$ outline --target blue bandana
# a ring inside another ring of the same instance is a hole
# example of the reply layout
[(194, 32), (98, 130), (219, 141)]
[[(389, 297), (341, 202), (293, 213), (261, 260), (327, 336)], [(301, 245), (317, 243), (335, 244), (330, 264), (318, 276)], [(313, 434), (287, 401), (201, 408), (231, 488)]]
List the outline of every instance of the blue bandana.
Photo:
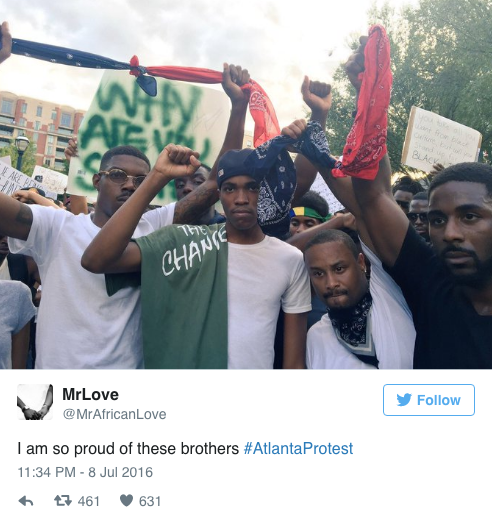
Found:
[(264, 233), (273, 237), (283, 238), (289, 233), (291, 204), (297, 184), (295, 166), (286, 148), (290, 146), (317, 164), (333, 169), (337, 161), (331, 157), (325, 133), (318, 122), (309, 122), (306, 130), (298, 141), (287, 136), (278, 136), (264, 143), (253, 150), (229, 151), (219, 160), (218, 182), (220, 187), (224, 180), (235, 175), (248, 175), (254, 178), (260, 185), (260, 191), (258, 203), (258, 221)]
[[(78, 50), (23, 40), (19, 39), (13, 39), (12, 44), (12, 53), (51, 62), (52, 63), (60, 64), (84, 68), (104, 69), (123, 70), (133, 70), (134, 68), (128, 63), (118, 61), (102, 56)], [(144, 67), (137, 67), (142, 74), (138, 76), (136, 80), (140, 87), (150, 96), (156, 96), (157, 92), (157, 86), (155, 78), (145, 75), (146, 71)]]

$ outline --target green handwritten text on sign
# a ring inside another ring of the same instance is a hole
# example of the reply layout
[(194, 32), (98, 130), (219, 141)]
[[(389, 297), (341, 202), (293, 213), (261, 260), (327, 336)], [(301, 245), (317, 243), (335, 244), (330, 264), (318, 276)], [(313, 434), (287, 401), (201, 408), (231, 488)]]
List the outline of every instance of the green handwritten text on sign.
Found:
[[(111, 148), (120, 145), (132, 145), (146, 154), (153, 165), (162, 149), (168, 144), (172, 143), (189, 147), (200, 152), (200, 160), (211, 167), (219, 153), (225, 134), (230, 111), (227, 97), (222, 91), (187, 83), (157, 79), (158, 93), (156, 97), (150, 97), (140, 88), (133, 77), (119, 71), (106, 71), (100, 85), (80, 128), (78, 143), (83, 172), (69, 183), (72, 193), (95, 196), (96, 192), (92, 187), (92, 175), (98, 172), (102, 155)], [(164, 188), (153, 203), (162, 205), (174, 199), (174, 188), (172, 184)]]

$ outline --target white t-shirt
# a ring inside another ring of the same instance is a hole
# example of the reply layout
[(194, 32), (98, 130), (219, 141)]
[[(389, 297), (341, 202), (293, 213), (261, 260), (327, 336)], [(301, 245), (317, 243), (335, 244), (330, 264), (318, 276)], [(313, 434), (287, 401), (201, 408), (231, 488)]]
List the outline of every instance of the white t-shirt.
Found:
[(311, 311), (311, 299), (308, 273), (305, 268), (302, 253), (297, 249), (273, 237), (266, 236), (261, 242), (253, 245), (241, 245), (229, 242), (228, 247), (228, 369), (272, 369), (274, 358), (274, 341), (280, 305), (285, 313), (293, 314)]
[[(81, 267), (81, 257), (88, 245), (100, 230), (92, 221), (89, 215), (80, 214), (76, 216), (67, 211), (32, 205), (33, 221), (27, 241), (9, 239), (9, 247), (12, 252), (32, 256), (37, 264), (43, 286), (43, 293), (38, 313), (36, 343), (37, 348), (36, 369), (83, 369), (88, 368), (111, 369), (143, 368), (140, 296), (140, 290), (135, 288), (124, 288), (111, 297), (107, 295), (104, 275), (90, 273)], [(133, 237), (146, 235), (164, 226), (172, 225), (175, 203), (143, 214)]]
[[(371, 263), (370, 292), (372, 296), (371, 321), (373, 338), (380, 369), (412, 369), (415, 338), (415, 332), (412, 315), (404, 298), (400, 288), (383, 268), (380, 259), (361, 242), (364, 253)], [(374, 366), (363, 363), (343, 346), (338, 339), (327, 314), (308, 331), (307, 342), (307, 367), (311, 369), (374, 369)]]
[(32, 303), (31, 293), (29, 287), (18, 281), (0, 281), (0, 369), (12, 369), (12, 335), (18, 333), (31, 319), (34, 316), (35, 308)]
[(9, 281), (11, 280), (7, 257), (6, 256), (2, 263), (0, 263), (0, 281), (4, 280)]

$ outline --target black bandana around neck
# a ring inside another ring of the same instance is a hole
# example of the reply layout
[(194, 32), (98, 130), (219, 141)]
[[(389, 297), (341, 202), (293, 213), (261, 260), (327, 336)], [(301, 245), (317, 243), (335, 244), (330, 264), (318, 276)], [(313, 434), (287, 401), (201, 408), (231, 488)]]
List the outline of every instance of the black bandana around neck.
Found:
[(341, 339), (350, 345), (355, 346), (367, 344), (366, 332), (367, 320), (372, 304), (372, 297), (369, 290), (358, 303), (358, 304), (351, 308), (342, 310), (333, 310), (327, 309), (328, 314), (332, 323), (333, 327), (338, 333)]

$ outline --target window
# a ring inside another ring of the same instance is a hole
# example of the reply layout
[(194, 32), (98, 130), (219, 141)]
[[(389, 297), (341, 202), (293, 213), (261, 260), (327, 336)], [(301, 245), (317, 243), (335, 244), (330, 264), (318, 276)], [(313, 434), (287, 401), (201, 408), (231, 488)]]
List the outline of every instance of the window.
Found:
[(22, 103), (21, 108), (21, 113), (24, 114), (27, 112), (27, 103)]
[(12, 115), (13, 113), (13, 105), (14, 105), (12, 100), (3, 99), (2, 102), (1, 108), (1, 112), (7, 114)]
[(51, 118), (52, 120), (56, 120), (57, 116), (57, 112), (58, 111), (54, 110), (52, 112)]
[(24, 118), (19, 118), (19, 126), (25, 127), (26, 125), (26, 119)]
[(39, 130), (41, 126), (41, 122), (39, 121), (35, 121), (34, 129), (37, 130)]
[(42, 115), (42, 109), (44, 109), (40, 106), (37, 106), (36, 115), (37, 117), (41, 117)]
[(46, 165), (44, 166), (50, 167), (51, 165), (51, 160), (46, 158), (45, 159), (44, 164)]
[(33, 133), (32, 138), (33, 142), (37, 143), (37, 142), (39, 138), (39, 134), (37, 133)]
[(53, 148), (50, 144), (47, 148), (47, 155), (51, 156), (52, 154), (53, 156)]
[(53, 124), (49, 124), (48, 127), (48, 131), (51, 132), (55, 132), (55, 125)]
[(54, 136), (50, 135), (48, 135), (48, 140), (47, 138), (48, 144), (53, 144), (54, 142)]
[(60, 125), (64, 127), (70, 127), (71, 125), (71, 115), (68, 113), (62, 113), (61, 118)]

